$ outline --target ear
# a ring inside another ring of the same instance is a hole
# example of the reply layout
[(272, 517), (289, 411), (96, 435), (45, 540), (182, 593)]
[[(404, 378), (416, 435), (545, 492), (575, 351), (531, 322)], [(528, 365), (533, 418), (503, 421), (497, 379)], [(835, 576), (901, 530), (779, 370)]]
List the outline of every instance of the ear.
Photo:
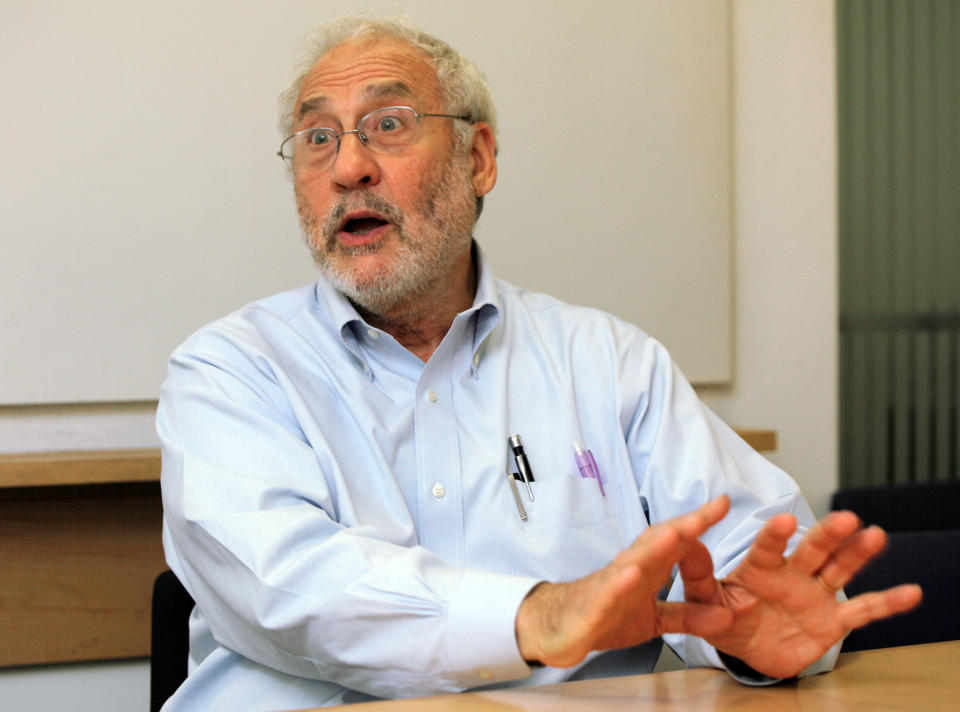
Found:
[(476, 196), (480, 197), (486, 194), (494, 187), (497, 176), (495, 141), (491, 127), (485, 122), (474, 123), (474, 134), (470, 153), (472, 174), (472, 180)]

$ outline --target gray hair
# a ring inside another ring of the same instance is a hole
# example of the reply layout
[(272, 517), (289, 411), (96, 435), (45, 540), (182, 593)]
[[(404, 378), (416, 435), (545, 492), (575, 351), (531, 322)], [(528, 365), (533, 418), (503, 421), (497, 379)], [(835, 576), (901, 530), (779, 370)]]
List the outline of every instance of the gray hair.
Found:
[[(280, 130), (285, 138), (293, 133), (295, 108), (301, 85), (310, 69), (330, 50), (347, 40), (388, 39), (400, 40), (422, 51), (435, 68), (446, 106), (445, 112), (469, 117), (470, 122), (487, 122), (496, 138), (496, 110), (484, 76), (472, 62), (443, 41), (421, 30), (404, 18), (390, 19), (359, 15), (336, 20), (318, 27), (305, 38), (303, 50), (294, 70), (294, 77), (288, 88), (279, 97)], [(455, 135), (458, 147), (463, 148), (473, 135), (469, 124), (455, 122)]]

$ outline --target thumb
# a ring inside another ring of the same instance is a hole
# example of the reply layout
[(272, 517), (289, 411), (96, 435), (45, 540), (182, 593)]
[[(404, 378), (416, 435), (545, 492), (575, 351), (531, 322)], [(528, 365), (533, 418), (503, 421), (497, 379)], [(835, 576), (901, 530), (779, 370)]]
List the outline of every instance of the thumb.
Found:
[(685, 633), (702, 637), (712, 636), (724, 632), (734, 623), (734, 617), (732, 612), (721, 606), (700, 603), (680, 602), (667, 602), (657, 601), (658, 636), (667, 633)]

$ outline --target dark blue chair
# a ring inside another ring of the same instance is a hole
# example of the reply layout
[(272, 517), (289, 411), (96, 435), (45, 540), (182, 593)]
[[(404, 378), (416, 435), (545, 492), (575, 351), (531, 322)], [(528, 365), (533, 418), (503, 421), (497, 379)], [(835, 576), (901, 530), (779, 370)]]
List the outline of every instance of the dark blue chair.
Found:
[(189, 617), (194, 606), (194, 601), (173, 572), (166, 570), (155, 579), (152, 600), (150, 677), (150, 712), (157, 712), (187, 677), (187, 665), (189, 649)]
[(842, 651), (852, 651), (960, 639), (960, 502), (960, 481), (891, 487), (842, 490), (834, 494), (831, 505), (834, 510), (847, 509), (857, 513), (866, 524), (878, 524), (889, 533), (888, 549), (847, 585), (845, 591), (849, 597), (872, 590), (879, 590), (902, 583), (919, 583), (924, 591), (924, 598), (919, 607), (906, 614), (874, 623), (852, 632), (845, 640)]
[(889, 533), (889, 548), (845, 587), (846, 594), (851, 597), (864, 592), (883, 589), (902, 583), (919, 583), (925, 595), (922, 602), (914, 611), (877, 622), (851, 632), (841, 648), (844, 652), (960, 639), (960, 539), (960, 529)]
[(837, 510), (846, 509), (855, 512), (868, 524), (877, 524), (889, 532), (960, 529), (960, 481), (877, 487), (843, 489), (833, 493), (830, 509)]

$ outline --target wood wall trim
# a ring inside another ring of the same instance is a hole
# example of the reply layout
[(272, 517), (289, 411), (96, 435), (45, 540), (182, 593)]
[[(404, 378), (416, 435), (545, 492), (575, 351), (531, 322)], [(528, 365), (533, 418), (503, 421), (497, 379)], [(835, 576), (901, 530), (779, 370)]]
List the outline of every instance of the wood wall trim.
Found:
[(771, 452), (776, 450), (778, 446), (778, 437), (777, 430), (734, 428), (738, 435), (742, 438), (753, 448), (759, 452)]
[[(0, 454), (0, 488), (12, 487), (54, 486), (158, 481), (160, 476), (160, 450), (155, 448), (100, 450), (7, 454)], [(752, 447), (762, 453), (777, 449), (777, 433), (773, 430), (737, 428), (736, 432)]]
[(160, 476), (160, 451), (155, 448), (136, 449), (75, 451), (7, 454), (0, 455), (0, 487), (28, 487), (158, 481)]

